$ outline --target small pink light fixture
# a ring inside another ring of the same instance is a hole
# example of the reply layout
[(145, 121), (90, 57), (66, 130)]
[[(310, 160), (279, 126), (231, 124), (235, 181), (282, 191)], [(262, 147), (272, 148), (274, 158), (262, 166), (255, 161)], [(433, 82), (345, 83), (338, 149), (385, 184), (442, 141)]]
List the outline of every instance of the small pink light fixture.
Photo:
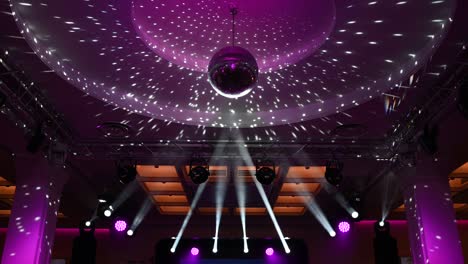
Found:
[(197, 256), (199, 253), (199, 249), (195, 247), (194, 246), (191, 250), (191, 254), (194, 256)]
[(346, 233), (350, 231), (350, 224), (348, 222), (344, 221), (343, 221), (339, 223), (338, 228), (339, 229), (341, 233)]
[(267, 256), (272, 256), (274, 253), (274, 249), (270, 247), (266, 249), (265, 252)]
[(114, 226), (116, 230), (116, 231), (121, 232), (125, 231), (127, 227), (127, 223), (123, 220), (117, 220), (114, 225)]

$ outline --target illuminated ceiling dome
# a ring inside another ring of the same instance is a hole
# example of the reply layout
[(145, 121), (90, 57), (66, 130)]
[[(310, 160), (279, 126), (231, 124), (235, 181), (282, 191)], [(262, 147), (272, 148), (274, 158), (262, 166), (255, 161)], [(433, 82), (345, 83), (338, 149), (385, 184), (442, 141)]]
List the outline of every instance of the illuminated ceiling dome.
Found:
[(55, 72), (76, 87), (97, 98), (132, 112), (164, 120), (196, 125), (224, 127), (248, 127), (282, 125), (317, 118), (344, 111), (379, 96), (409, 77), (424, 64), (437, 48), (448, 30), (456, 4), (456, 0), (434, 1), (419, 0), (399, 1), (319, 0), (315, 1), (297, 0), (286, 1), (272, 0), (247, 1), (239, 0), (238, 33), (237, 45), (249, 50), (257, 61), (259, 72), (256, 87), (247, 95), (236, 100), (219, 96), (212, 88), (207, 77), (208, 65), (211, 58), (218, 50), (230, 44), (231, 20), (226, 14), (227, 1), (204, 0), (200, 1), (139, 0), (129, 1), (56, 1), (10, 0), (19, 27), (35, 52)]

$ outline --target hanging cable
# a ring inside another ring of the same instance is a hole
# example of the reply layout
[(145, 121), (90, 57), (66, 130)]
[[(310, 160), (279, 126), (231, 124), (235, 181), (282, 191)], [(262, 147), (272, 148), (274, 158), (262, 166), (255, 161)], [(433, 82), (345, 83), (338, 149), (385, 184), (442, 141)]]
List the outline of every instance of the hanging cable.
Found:
[(232, 46), (235, 46), (235, 17), (238, 13), (238, 8), (236, 6), (232, 5), (230, 7), (230, 12), (232, 16)]

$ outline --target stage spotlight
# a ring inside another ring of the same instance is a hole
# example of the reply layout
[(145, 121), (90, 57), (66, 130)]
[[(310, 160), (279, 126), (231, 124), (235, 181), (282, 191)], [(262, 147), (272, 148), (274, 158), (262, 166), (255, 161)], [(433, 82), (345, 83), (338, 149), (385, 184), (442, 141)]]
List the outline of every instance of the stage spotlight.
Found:
[(244, 248), (244, 251), (242, 251), (246, 254), (249, 253), (249, 249), (248, 248)]
[(256, 173), (255, 175), (257, 180), (261, 183), (265, 185), (270, 185), (274, 180), (276, 176), (275, 169), (275, 163), (269, 160), (262, 160), (257, 163), (256, 169)]
[(359, 213), (356, 211), (354, 211), (354, 213), (353, 211), (351, 215), (353, 219), (357, 219), (359, 217)]
[(112, 211), (109, 207), (108, 209), (105, 209), (103, 214), (104, 214), (105, 217), (110, 217), (112, 215)]
[(266, 249), (265, 252), (267, 256), (272, 256), (274, 253), (274, 249), (270, 247)]
[(374, 230), (376, 234), (382, 234), (389, 233), (390, 229), (390, 225), (389, 222), (382, 220), (380, 221), (375, 223), (374, 226)]
[(127, 236), (133, 236), (134, 235), (134, 231), (131, 229), (130, 228), (127, 232)]
[(190, 167), (189, 176), (194, 184), (201, 184), (207, 181), (210, 175), (209, 168), (209, 166), (205, 159), (201, 158), (193, 158), (190, 162)]
[(117, 173), (119, 180), (122, 184), (127, 184), (136, 179), (137, 173), (136, 165), (132, 164), (128, 164), (124, 165), (122, 164), (118, 164), (117, 167)]
[(346, 233), (350, 231), (350, 224), (348, 222), (344, 221), (343, 221), (339, 223), (338, 228), (341, 233)]
[(194, 256), (197, 256), (199, 253), (199, 249), (195, 247), (194, 246), (191, 250), (191, 254)]
[(334, 231), (330, 231), (329, 234), (331, 237), (335, 237), (336, 236), (336, 232)]
[(117, 232), (122, 232), (126, 230), (127, 228), (127, 222), (124, 220), (117, 220), (116, 222), (115, 220), (114, 227)]
[(341, 182), (343, 177), (341, 171), (342, 173), (343, 164), (337, 160), (336, 159), (332, 159), (327, 162), (326, 166), (325, 177), (328, 183), (329, 183), (334, 186), (338, 186)]
[(86, 221), (85, 224), (86, 227), (90, 227), (91, 225), (91, 221)]
[(97, 212), (99, 217), (110, 217), (113, 213), (114, 209), (110, 202), (105, 202), (103, 203), (99, 203), (98, 206)]

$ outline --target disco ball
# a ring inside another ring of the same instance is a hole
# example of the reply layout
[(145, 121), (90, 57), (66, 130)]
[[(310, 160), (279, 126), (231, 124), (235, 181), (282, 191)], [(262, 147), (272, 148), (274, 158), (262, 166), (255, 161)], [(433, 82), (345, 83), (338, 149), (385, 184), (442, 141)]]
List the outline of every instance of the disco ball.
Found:
[(221, 95), (228, 98), (238, 98), (247, 95), (252, 90), (258, 79), (258, 65), (253, 55), (244, 48), (236, 46), (230, 46), (220, 49), (212, 58), (208, 66), (209, 81), (216, 92)]

